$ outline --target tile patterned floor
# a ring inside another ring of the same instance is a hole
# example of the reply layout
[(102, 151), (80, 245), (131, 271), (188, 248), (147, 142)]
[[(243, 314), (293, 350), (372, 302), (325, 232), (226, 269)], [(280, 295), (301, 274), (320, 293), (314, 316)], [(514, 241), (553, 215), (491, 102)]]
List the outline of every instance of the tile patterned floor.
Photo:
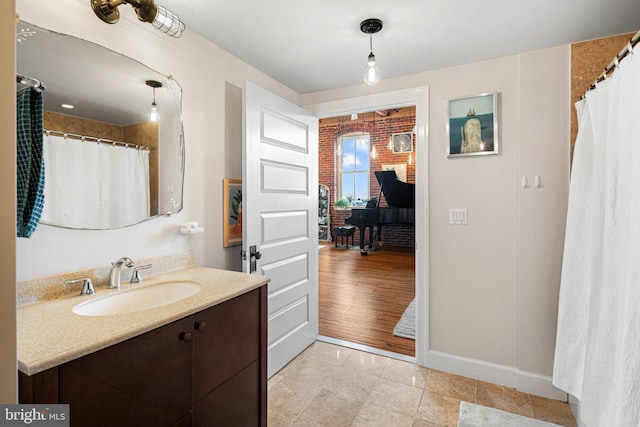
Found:
[(512, 389), (417, 366), (411, 363), (322, 342), (316, 342), (268, 381), (268, 427), (331, 427), (348, 426), (385, 427), (400, 426), (427, 427), (456, 426), (460, 401), (462, 400), (570, 427), (577, 425), (567, 404), (518, 392)]

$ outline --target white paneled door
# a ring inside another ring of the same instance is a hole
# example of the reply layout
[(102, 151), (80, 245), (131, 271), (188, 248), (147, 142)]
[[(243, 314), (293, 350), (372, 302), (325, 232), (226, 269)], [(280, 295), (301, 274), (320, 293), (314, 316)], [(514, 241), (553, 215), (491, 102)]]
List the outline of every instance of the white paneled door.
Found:
[(267, 275), (271, 278), (268, 289), (268, 376), (273, 375), (315, 340), (318, 332), (318, 268), (317, 264), (318, 184), (318, 121), (311, 113), (247, 81), (243, 94), (244, 122), (243, 147), (243, 239), (243, 271)]

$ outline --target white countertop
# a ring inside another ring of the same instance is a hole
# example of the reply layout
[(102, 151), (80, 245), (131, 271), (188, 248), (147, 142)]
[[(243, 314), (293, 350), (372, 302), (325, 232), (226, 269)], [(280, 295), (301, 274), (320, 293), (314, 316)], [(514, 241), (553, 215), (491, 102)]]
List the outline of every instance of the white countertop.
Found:
[[(112, 289), (98, 289), (94, 295), (86, 296), (73, 296), (21, 305), (17, 310), (17, 320), (18, 328), (17, 345), (18, 369), (29, 376), (86, 355), (180, 319), (260, 287), (269, 281), (268, 277), (200, 267), (192, 267), (148, 278), (142, 284), (131, 284), (123, 282), (120, 291)], [(132, 313), (101, 316), (84, 316), (73, 313), (72, 308), (80, 303), (130, 289), (162, 283), (169, 281), (193, 281), (203, 286), (199, 292), (182, 300), (155, 308)]]

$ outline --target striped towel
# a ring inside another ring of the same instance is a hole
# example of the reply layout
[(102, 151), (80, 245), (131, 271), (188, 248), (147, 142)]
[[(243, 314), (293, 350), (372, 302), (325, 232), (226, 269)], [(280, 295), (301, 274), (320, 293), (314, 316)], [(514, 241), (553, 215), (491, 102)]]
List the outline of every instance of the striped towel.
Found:
[(44, 172), (43, 149), (43, 106), (42, 93), (30, 87), (22, 90), (17, 94), (17, 162), (16, 167), (17, 203), (17, 237), (30, 237), (38, 225), (44, 204)]

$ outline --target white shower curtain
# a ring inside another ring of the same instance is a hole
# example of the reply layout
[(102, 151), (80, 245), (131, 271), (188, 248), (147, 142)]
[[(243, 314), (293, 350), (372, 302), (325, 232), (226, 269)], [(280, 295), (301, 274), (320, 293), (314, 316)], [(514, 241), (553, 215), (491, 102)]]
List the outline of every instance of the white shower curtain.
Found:
[(558, 317), (558, 327), (553, 377), (553, 384), (580, 400), (580, 419), (590, 427), (640, 427), (640, 51), (622, 60), (620, 66), (612, 76), (586, 95), (586, 99), (577, 103), (579, 130), (575, 148), (571, 180)]
[(73, 228), (99, 229), (120, 227), (137, 223), (149, 216), (149, 151), (84, 141), (48, 135), (44, 139), (45, 177), (45, 202), (42, 217), (42, 222)]

